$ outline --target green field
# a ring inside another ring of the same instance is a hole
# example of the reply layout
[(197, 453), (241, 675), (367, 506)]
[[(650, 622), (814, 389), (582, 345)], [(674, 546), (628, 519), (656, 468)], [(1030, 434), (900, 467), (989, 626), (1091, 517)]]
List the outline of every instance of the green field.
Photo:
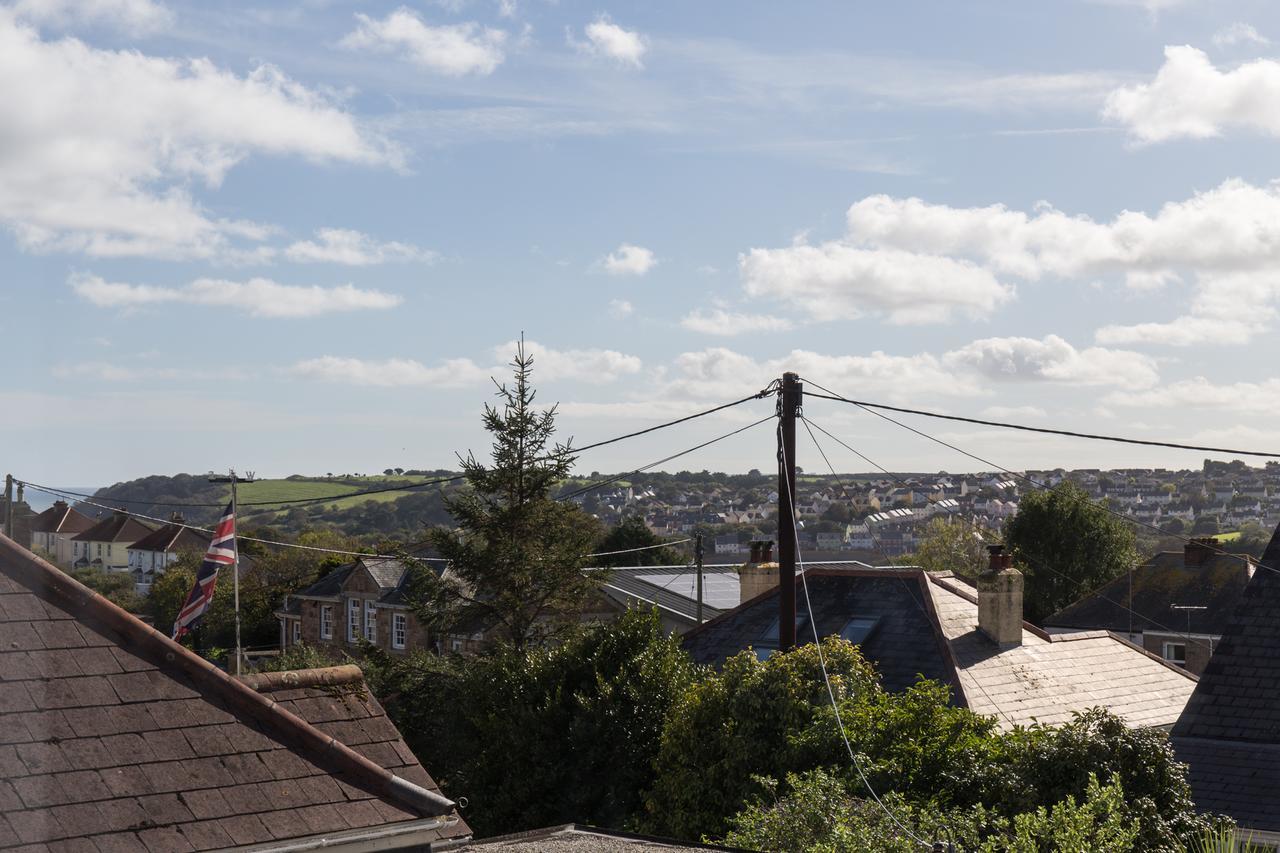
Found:
[(1215, 537), (1221, 542), (1227, 542), (1234, 541), (1240, 538), (1241, 534), (1241, 531), (1234, 531), (1232, 532), (1215, 534)]
[[(335, 496), (339, 496), (319, 504), (327, 507), (336, 506), (343, 509), (371, 501), (382, 502), (393, 501), (417, 490), (397, 490), (345, 498), (340, 496), (368, 489), (381, 487), (394, 482), (422, 482), (430, 478), (418, 477), (373, 475), (359, 478), (344, 478), (340, 481), (323, 479), (291, 479), (259, 480), (239, 485), (238, 490), (238, 500), (243, 504), (267, 501), (300, 501)], [(278, 508), (267, 506), (245, 509), (251, 512), (270, 512)], [(279, 510), (286, 510), (289, 506), (280, 506)]]

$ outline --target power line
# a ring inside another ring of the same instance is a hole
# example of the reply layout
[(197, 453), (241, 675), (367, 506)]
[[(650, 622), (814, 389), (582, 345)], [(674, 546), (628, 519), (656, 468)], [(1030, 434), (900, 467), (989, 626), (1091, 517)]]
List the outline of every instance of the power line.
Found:
[(759, 420), (709, 440), (636, 469), (605, 479), (589, 484), (566, 494), (558, 496), (555, 500), (562, 501), (569, 500), (585, 493), (617, 482), (698, 450), (738, 434), (772, 419), (776, 416), (771, 414)]
[[(372, 488), (337, 494), (297, 499), (284, 499), (276, 501), (238, 501), (238, 507), (259, 506), (298, 506), (391, 492), (405, 492), (430, 486), (460, 481), (468, 478), (465, 473), (416, 483)], [(770, 392), (768, 388), (750, 396), (640, 430), (577, 448), (568, 448), (568, 453), (575, 454), (612, 444), (673, 426), (725, 410), (767, 396)], [(221, 509), (225, 504), (175, 501), (162, 501), (116, 498), (102, 498), (119, 504), (168, 507)], [(43, 492), (82, 499), (87, 503), (96, 496), (63, 489), (56, 490), (26, 481), (15, 480), (23, 485)], [(555, 457), (542, 457), (532, 462), (545, 461)]]
[(608, 556), (638, 552), (683, 544), (693, 541), (692, 537), (684, 539), (633, 548), (610, 551), (583, 555), (583, 558), (590, 558)]
[[(850, 757), (864, 785), (876, 803), (889, 819), (910, 838), (926, 848), (933, 849), (933, 844), (918, 836), (904, 825), (883, 802), (866, 776), (848, 738), (826, 665), (809, 592), (803, 558), (799, 544), (798, 526), (794, 514), (790, 520), (795, 535), (797, 560), (800, 566), (800, 576), (808, 613), (810, 628), (813, 634), (823, 677), (841, 736)], [(780, 459), (784, 469), (788, 466), (782, 434), (782, 424), (779, 420), (778, 433), (778, 443)], [(779, 477), (784, 482), (790, 505), (794, 506), (794, 496), (791, 492), (790, 477)]]
[(804, 381), (828, 393), (823, 395), (807, 391), (805, 396), (847, 403), (866, 409), (870, 408), (1000, 428), (1111, 442), (1233, 455), (1280, 458), (1280, 452), (1268, 452), (1225, 448), (1122, 437), (1024, 425), (945, 414), (866, 401), (854, 400), (837, 394), (805, 376)]

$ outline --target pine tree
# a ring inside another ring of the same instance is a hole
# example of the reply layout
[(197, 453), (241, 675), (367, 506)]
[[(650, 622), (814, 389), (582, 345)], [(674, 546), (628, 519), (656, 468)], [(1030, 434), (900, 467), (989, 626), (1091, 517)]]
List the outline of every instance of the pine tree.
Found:
[(444, 501), (457, 528), (433, 530), (429, 539), (450, 566), (441, 576), (430, 570), (417, 571), (413, 591), (419, 615), (427, 625), (438, 629), (471, 632), (482, 628), (495, 638), (518, 648), (560, 637), (578, 620), (583, 606), (596, 589), (595, 583), (582, 574), (583, 559), (599, 536), (598, 523), (572, 503), (555, 501), (550, 493), (568, 474), (574, 460), (569, 444), (553, 443), (556, 408), (534, 409), (535, 392), (530, 382), (533, 360), (520, 343), (513, 361), (514, 384), (498, 384), (499, 406), (486, 404), (482, 423), (492, 437), (491, 464), (483, 464), (470, 452), (459, 458), (468, 486)]

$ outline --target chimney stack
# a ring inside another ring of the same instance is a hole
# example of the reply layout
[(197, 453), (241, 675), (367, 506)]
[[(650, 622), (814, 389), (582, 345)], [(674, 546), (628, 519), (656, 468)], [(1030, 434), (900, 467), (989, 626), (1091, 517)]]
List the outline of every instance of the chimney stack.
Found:
[(1216, 552), (1219, 543), (1217, 539), (1212, 537), (1205, 538), (1192, 538), (1184, 547), (1184, 568), (1195, 568), (1204, 565)]
[(181, 511), (174, 511), (171, 515), (171, 523), (181, 524), (185, 524), (185, 519)]
[(1023, 588), (1024, 580), (1022, 574), (1012, 567), (1012, 556), (1004, 552), (1004, 545), (989, 545), (990, 558), (988, 569), (977, 578), (979, 618), (978, 628), (998, 645), (1004, 647), (1020, 645), (1022, 638)]
[(740, 580), (740, 603), (745, 602), (775, 588), (779, 582), (779, 566), (773, 559), (773, 540), (753, 540), (750, 544), (750, 554), (748, 559), (739, 570)]

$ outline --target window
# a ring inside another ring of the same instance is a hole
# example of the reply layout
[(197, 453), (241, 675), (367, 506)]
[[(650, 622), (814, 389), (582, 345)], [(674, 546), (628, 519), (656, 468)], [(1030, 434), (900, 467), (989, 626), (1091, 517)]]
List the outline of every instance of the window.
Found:
[(867, 640), (875, 630), (879, 622), (879, 617), (867, 617), (855, 616), (848, 621), (841, 632), (841, 637), (852, 644), (861, 644)]
[(1182, 666), (1186, 666), (1186, 647), (1185, 643), (1163, 642), (1163, 656), (1165, 660)]
[(392, 647), (395, 649), (403, 649), (406, 647), (407, 631), (407, 616), (402, 613), (392, 613)]
[(364, 631), (365, 639), (371, 643), (376, 643), (376, 637), (377, 615), (374, 599), (368, 599), (365, 605), (365, 618)]
[(102, 543), (97, 543), (97, 556), (100, 557), (102, 556)]
[[(763, 637), (753, 646), (758, 659), (763, 661), (772, 655), (779, 647), (779, 619), (775, 618)], [(802, 644), (813, 641), (813, 632), (809, 629), (808, 618), (806, 614), (797, 614), (796, 623), (796, 644)]]
[(461, 653), (463, 649), (463, 644), (462, 640), (454, 639), (451, 643), (451, 648), (454, 653)]
[(348, 599), (347, 614), (347, 642), (352, 643), (356, 642), (359, 636), (359, 623), (361, 603), (359, 599)]
[(321, 639), (332, 639), (333, 620), (332, 605), (322, 605), (320, 608), (320, 621), (319, 634)]
[(301, 643), (302, 638), (301, 625), (301, 619), (296, 620), (291, 620), (292, 630), (292, 642), (294, 645)]

